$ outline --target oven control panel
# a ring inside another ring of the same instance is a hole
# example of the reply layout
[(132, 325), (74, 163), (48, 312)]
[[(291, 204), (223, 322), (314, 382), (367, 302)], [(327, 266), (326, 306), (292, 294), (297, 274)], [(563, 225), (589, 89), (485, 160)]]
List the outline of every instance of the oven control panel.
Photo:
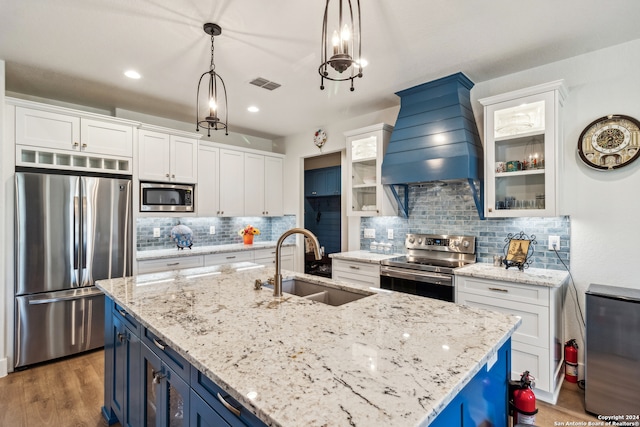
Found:
[(417, 234), (407, 234), (405, 241), (405, 245), (406, 249), (411, 250), (417, 249), (464, 253), (473, 254), (475, 253), (475, 236), (449, 235)]

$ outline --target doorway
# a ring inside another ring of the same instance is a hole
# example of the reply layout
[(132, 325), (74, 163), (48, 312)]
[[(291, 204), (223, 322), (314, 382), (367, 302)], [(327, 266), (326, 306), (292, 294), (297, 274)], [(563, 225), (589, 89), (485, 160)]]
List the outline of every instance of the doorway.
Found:
[(312, 252), (305, 252), (305, 273), (331, 278), (331, 258), (327, 255), (341, 251), (342, 208), (341, 203), (342, 198), (341, 191), (342, 176), (341, 153), (337, 152), (305, 159), (304, 164), (304, 227), (316, 235), (324, 252), (322, 260), (316, 261)]

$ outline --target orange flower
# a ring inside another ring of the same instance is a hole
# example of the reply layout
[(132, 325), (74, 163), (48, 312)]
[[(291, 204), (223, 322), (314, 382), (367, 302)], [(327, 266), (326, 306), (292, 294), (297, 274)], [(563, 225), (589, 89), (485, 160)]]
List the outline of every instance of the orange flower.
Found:
[(257, 228), (256, 228), (251, 225), (247, 225), (242, 229), (239, 230), (238, 233), (240, 236), (244, 236), (246, 234), (258, 235), (260, 234), (260, 230)]

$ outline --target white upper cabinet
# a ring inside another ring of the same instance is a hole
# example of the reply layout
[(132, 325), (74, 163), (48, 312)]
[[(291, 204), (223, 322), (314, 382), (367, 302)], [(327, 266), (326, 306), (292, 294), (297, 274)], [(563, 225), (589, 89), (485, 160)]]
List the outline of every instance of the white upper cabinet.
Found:
[(198, 182), (196, 188), (197, 195), (196, 200), (196, 212), (198, 216), (207, 217), (220, 216), (219, 192), (220, 188), (219, 173), (219, 161), (220, 151), (217, 147), (212, 147), (200, 144), (198, 151)]
[(245, 191), (244, 196), (245, 216), (281, 216), (283, 213), (283, 159), (279, 157), (274, 157), (251, 153), (245, 153)]
[(265, 156), (265, 172), (264, 176), (265, 196), (265, 215), (272, 216), (282, 216), (284, 213), (284, 198), (283, 194), (284, 190), (283, 175), (283, 158), (277, 157)]
[(560, 214), (558, 192), (561, 168), (561, 110), (566, 91), (561, 80), (480, 100), (484, 108), (485, 142), (485, 217), (531, 217), (556, 216)]
[(108, 120), (81, 117), (49, 111), (19, 107), (16, 107), (16, 144), (42, 147), (56, 149), (116, 156), (132, 157), (133, 143), (133, 126), (129, 124), (123, 124)]
[(138, 133), (138, 151), (139, 179), (152, 181), (184, 183), (196, 183), (198, 170), (198, 138), (173, 134), (170, 130), (163, 132), (156, 130), (140, 129)]
[(244, 208), (245, 177), (244, 168), (244, 152), (225, 149), (220, 149), (220, 172), (219, 176), (220, 180), (219, 192), (220, 204), (220, 216), (244, 216), (245, 209)]
[(134, 130), (140, 123), (127, 120), (18, 99), (7, 98), (9, 135), (15, 135), (16, 157), (16, 165), (20, 166), (127, 174), (132, 174), (132, 166)]
[(384, 187), (381, 182), (381, 167), (385, 150), (388, 144), (393, 127), (385, 124), (378, 124), (346, 133), (348, 190), (347, 195), (347, 216), (398, 216), (397, 205), (388, 188)]

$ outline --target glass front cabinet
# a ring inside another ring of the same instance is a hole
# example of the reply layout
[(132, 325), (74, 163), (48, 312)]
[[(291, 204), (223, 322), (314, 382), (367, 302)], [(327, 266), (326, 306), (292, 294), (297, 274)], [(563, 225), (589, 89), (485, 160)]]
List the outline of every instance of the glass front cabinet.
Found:
[(538, 217), (559, 215), (558, 175), (561, 165), (561, 108), (567, 92), (561, 80), (479, 100), (484, 107), (485, 157), (485, 217)]
[(393, 127), (383, 123), (351, 131), (345, 133), (346, 140), (348, 169), (347, 215), (364, 217), (371, 216), (397, 216), (397, 205), (394, 204), (394, 200), (388, 189), (381, 184), (381, 167), (384, 153), (388, 144)]

